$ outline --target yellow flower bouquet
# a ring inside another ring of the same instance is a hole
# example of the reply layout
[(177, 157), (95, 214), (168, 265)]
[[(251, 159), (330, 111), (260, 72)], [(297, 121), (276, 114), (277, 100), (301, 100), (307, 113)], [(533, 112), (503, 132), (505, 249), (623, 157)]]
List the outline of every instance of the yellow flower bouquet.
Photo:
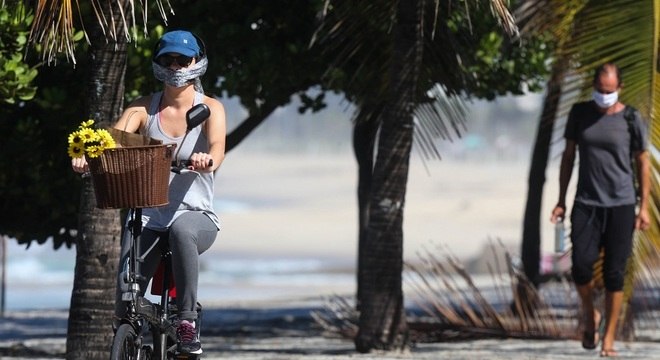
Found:
[(78, 129), (70, 134), (68, 138), (68, 155), (72, 158), (78, 158), (84, 156), (91, 158), (95, 158), (99, 156), (107, 149), (116, 147), (115, 141), (108, 130), (104, 129), (93, 129), (94, 120), (90, 119), (82, 122)]

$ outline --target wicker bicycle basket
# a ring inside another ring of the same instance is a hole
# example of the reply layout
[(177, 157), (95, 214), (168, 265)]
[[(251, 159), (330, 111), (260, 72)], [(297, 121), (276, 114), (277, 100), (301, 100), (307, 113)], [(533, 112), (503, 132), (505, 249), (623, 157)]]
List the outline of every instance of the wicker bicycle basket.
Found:
[(97, 202), (97, 207), (102, 209), (117, 208), (141, 208), (162, 206), (168, 204), (169, 175), (171, 166), (172, 152), (176, 145), (171, 144), (167, 145), (155, 145), (123, 147), (106, 149), (101, 156), (89, 159), (89, 166)]

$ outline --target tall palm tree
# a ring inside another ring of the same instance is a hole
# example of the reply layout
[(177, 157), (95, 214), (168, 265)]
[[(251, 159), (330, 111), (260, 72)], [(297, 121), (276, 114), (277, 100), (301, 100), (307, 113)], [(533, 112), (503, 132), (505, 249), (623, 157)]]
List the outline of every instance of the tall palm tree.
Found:
[[(437, 3), (423, 0), (412, 2), (390, 1), (366, 2), (357, 7), (354, 1), (330, 1), (335, 18), (330, 23), (327, 37), (321, 40), (328, 49), (338, 54), (336, 66), (349, 71), (348, 97), (357, 102), (359, 109), (354, 130), (353, 143), (359, 167), (358, 191), (359, 215), (358, 272), (357, 305), (360, 316), (358, 333), (355, 339), (356, 349), (362, 353), (377, 349), (405, 348), (408, 344), (402, 289), (403, 235), (402, 228), (409, 159), (413, 135), (422, 140), (420, 147), (438, 157), (436, 148), (427, 145), (429, 139), (435, 136), (444, 137), (461, 122), (461, 104), (439, 96), (443, 91), (435, 92), (437, 83), (441, 83), (446, 91), (455, 95), (468, 87), (460, 66), (459, 42), (445, 24), (448, 14), (438, 15)], [(511, 19), (500, 1), (492, 1), (494, 8), (505, 22)], [(441, 52), (433, 42), (437, 22), (438, 37), (445, 48)], [(383, 40), (382, 33), (391, 33), (391, 41)], [(434, 101), (443, 102), (439, 108), (430, 105)], [(427, 17), (424, 9), (431, 9)], [(418, 122), (412, 122), (415, 114)], [(425, 58), (428, 63), (421, 67)]]
[(526, 276), (534, 286), (538, 286), (541, 281), (539, 267), (541, 250), (540, 246), (541, 242), (540, 227), (543, 190), (546, 181), (545, 172), (549, 158), (549, 153), (552, 141), (553, 130), (561, 92), (561, 85), (565, 72), (567, 61), (563, 59), (553, 64), (550, 78), (547, 83), (547, 90), (542, 109), (531, 159), (528, 181), (528, 192), (523, 221), (523, 227), (521, 256), (524, 272)]
[[(67, 359), (107, 359), (109, 355), (108, 341), (112, 336), (112, 326), (115, 306), (114, 291), (116, 284), (115, 277), (106, 274), (116, 274), (119, 256), (120, 240), (120, 224), (118, 210), (102, 210), (97, 208), (92, 183), (88, 179), (84, 182), (79, 215), (79, 232), (76, 244), (76, 262), (67, 333)], [(91, 48), (89, 54), (91, 72), (88, 76), (88, 95), (85, 105), (88, 114), (100, 123), (108, 126), (120, 115), (123, 108), (124, 78), (126, 67), (126, 38), (120, 35), (115, 42), (107, 42), (100, 26), (92, 22), (90, 29)], [(115, 1), (118, 9), (126, 9), (127, 1)], [(115, 25), (123, 23), (116, 12), (112, 20)]]
[(403, 300), (402, 281), (403, 259), (403, 215), (410, 154), (413, 137), (413, 112), (418, 79), (422, 58), (421, 23), (423, 12), (422, 0), (397, 3), (394, 33), (394, 47), (389, 71), (392, 81), (387, 94), (387, 102), (378, 120), (381, 124), (377, 154), (369, 202), (376, 205), (370, 208), (364, 248), (368, 250), (360, 273), (363, 286), (360, 300), (360, 328), (355, 340), (356, 349), (361, 352), (368, 352), (374, 349), (389, 350), (406, 346), (408, 334)]
[[(559, 55), (554, 58), (550, 77), (546, 85), (546, 92), (539, 121), (531, 159), (528, 181), (528, 188), (527, 197), (523, 220), (523, 228), (521, 246), (521, 258), (525, 275), (535, 287), (541, 283), (540, 271), (541, 243), (541, 220), (545, 217), (541, 214), (543, 191), (546, 179), (545, 175), (553, 136), (553, 130), (558, 116), (562, 87), (569, 63), (569, 58)], [(524, 1), (517, 10), (518, 22), (523, 31), (523, 39), (529, 33), (553, 30), (543, 27), (547, 22), (539, 23), (532, 9), (541, 4), (533, 4)], [(566, 41), (566, 36), (553, 36), (556, 40), (557, 54), (560, 54)], [(572, 3), (565, 5), (573, 11), (565, 11), (569, 14), (574, 14), (585, 4), (581, 3)], [(569, 15), (554, 19), (560, 22), (569, 22), (574, 18)]]
[[(555, 54), (556, 62), (567, 62), (566, 72), (562, 79), (561, 99), (554, 120), (565, 116), (572, 103), (586, 98), (591, 91), (591, 76), (595, 68), (605, 61), (616, 62), (622, 71), (624, 85), (621, 100), (638, 108), (649, 124), (650, 146), (654, 150), (660, 145), (660, 126), (657, 120), (660, 113), (660, 72), (657, 66), (660, 53), (660, 4), (656, 1), (613, 0), (609, 1), (578, 0), (574, 1), (546, 0), (527, 0), (522, 5), (520, 11), (524, 31), (551, 31), (559, 43)], [(651, 151), (652, 177), (650, 207), (653, 216), (650, 230), (636, 233), (634, 250), (630, 261), (625, 290), (627, 297), (631, 296), (634, 280), (649, 256), (656, 256), (660, 248), (660, 213), (658, 209), (658, 174), (660, 167), (655, 151)], [(523, 241), (536, 241), (529, 237)]]
[[(116, 274), (119, 259), (120, 233), (119, 215), (117, 210), (97, 210), (91, 181), (87, 180), (83, 183), (76, 250), (76, 262), (68, 325), (66, 359), (104, 360), (108, 358), (114, 312), (116, 278), (106, 274)], [(133, 24), (135, 5), (133, 0), (113, 0), (94, 3), (95, 21), (87, 21), (85, 35), (90, 45), (87, 61), (90, 62), (85, 103), (86, 113), (101, 125), (109, 125), (123, 112), (124, 76), (126, 69), (126, 43), (137, 35), (129, 33), (129, 24)], [(30, 42), (42, 44), (44, 60), (53, 63), (62, 52), (75, 64), (74, 8), (70, 0), (41, 0), (36, 3), (35, 17)], [(157, 4), (162, 8), (162, 3), (158, 0)]]
[[(562, 80), (565, 74), (567, 61), (556, 61), (552, 67), (552, 71), (546, 87), (547, 92), (544, 100), (529, 168), (529, 175), (527, 179), (527, 199), (523, 221), (522, 247), (520, 252), (525, 275), (533, 286), (538, 287), (541, 281), (541, 276), (539, 266), (541, 262), (541, 221), (543, 217), (541, 213), (543, 194), (543, 188), (545, 184), (545, 171), (548, 165), (554, 125), (561, 92)], [(532, 298), (527, 299), (533, 302)]]

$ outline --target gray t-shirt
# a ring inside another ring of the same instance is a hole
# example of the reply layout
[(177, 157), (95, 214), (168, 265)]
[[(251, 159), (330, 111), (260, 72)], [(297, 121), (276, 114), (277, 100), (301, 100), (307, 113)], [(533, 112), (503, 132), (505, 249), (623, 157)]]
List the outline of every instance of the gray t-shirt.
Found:
[[(635, 152), (645, 150), (647, 146), (646, 129), (639, 112), (635, 111), (632, 131), (630, 131), (624, 115), (625, 110), (611, 115), (601, 113), (592, 101), (576, 103), (571, 109), (567, 122), (564, 137), (577, 142), (579, 157), (579, 175), (575, 200), (586, 205), (608, 207), (636, 204), (636, 195), (631, 158), (631, 150)], [(631, 144), (631, 132), (640, 139)]]

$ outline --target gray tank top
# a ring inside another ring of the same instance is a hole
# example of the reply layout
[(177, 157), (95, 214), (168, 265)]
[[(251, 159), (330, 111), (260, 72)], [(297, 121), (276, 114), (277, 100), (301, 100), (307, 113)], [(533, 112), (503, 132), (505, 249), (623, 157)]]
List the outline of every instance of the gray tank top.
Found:
[[(145, 227), (155, 230), (162, 231), (170, 227), (174, 220), (186, 211), (200, 211), (207, 215), (220, 230), (220, 222), (213, 209), (214, 189), (214, 172), (176, 174), (171, 172), (169, 182), (169, 202), (167, 206), (143, 209), (143, 222)], [(148, 118), (143, 135), (160, 140), (165, 144), (176, 143), (177, 147), (174, 153), (178, 151), (177, 160), (187, 160), (194, 152), (209, 152), (208, 139), (202, 130), (203, 126), (198, 126), (190, 131), (182, 145), (183, 137), (170, 137), (162, 130), (159, 113), (159, 108), (162, 92), (154, 93), (148, 112)], [(194, 105), (203, 101), (203, 94), (195, 93)]]

